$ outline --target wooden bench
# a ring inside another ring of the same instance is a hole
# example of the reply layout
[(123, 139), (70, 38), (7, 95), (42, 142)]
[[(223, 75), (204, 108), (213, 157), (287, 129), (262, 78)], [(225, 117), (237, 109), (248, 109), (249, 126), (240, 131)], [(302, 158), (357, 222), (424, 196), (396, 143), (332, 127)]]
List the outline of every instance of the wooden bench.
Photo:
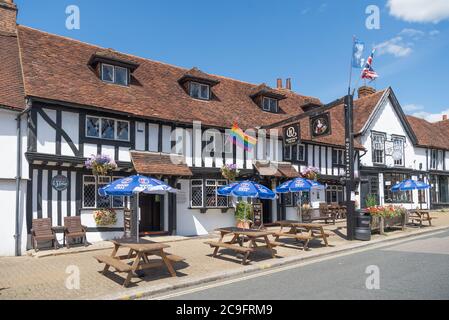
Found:
[(302, 241), (304, 242), (303, 246), (304, 250), (308, 250), (308, 245), (309, 241), (313, 239), (314, 237), (309, 234), (300, 234), (302, 233), (297, 234), (285, 232), (277, 232), (273, 235), (275, 235), (275, 241), (277, 242), (281, 236), (282, 237), (293, 238), (297, 240), (298, 241)]
[(116, 258), (114, 258), (110, 256), (100, 255), (102, 256), (95, 256), (94, 258), (100, 263), (104, 263), (105, 265), (102, 274), (104, 274), (108, 271), (109, 267), (113, 267), (114, 268), (119, 272), (130, 272), (132, 269), (132, 267)]
[(248, 247), (244, 247), (234, 244), (227, 243), (223, 242), (207, 241), (208, 242), (203, 242), (208, 245), (212, 248), (214, 248), (213, 257), (216, 257), (220, 248), (230, 249), (239, 253), (244, 254), (243, 261), (242, 259), (242, 264), (246, 264), (247, 263), (247, 259), (250, 253), (256, 251), (252, 248)]
[(431, 217), (429, 212), (423, 211), (415, 211), (417, 212), (412, 212), (409, 214), (409, 218), (413, 224), (418, 223), (421, 229), (422, 225), (423, 227), (423, 222), (427, 221), (430, 227), (431, 225), (432, 227), (432, 220), (437, 218), (433, 217)]

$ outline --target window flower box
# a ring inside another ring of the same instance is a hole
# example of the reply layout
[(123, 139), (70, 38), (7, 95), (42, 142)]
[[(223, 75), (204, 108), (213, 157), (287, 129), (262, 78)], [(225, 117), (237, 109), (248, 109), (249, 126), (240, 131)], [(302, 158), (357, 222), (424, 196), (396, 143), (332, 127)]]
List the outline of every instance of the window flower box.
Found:
[(391, 228), (395, 227), (399, 227), (404, 231), (407, 220), (408, 215), (407, 210), (400, 206), (373, 206), (367, 208), (368, 213), (372, 216), (371, 225), (371, 231), (379, 231), (380, 235), (385, 235), (385, 230)]
[(93, 212), (93, 216), (97, 226), (112, 226), (116, 224), (117, 222), (117, 217), (116, 212), (112, 209), (100, 209), (102, 210), (97, 210)]

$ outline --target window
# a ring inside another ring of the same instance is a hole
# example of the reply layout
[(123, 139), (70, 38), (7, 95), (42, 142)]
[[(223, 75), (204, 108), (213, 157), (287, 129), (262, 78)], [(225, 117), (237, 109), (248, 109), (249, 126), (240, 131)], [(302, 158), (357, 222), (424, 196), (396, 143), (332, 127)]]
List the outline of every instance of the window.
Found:
[(426, 190), (418, 190), (418, 199), (419, 203), (426, 203)]
[(194, 82), (190, 82), (190, 86), (189, 84), (190, 90), (190, 96), (197, 99), (208, 100), (209, 100), (210, 96), (210, 89), (209, 85), (206, 85)]
[(233, 142), (231, 137), (229, 133), (225, 133), (224, 138), (224, 144), (223, 142), (224, 148), (224, 152), (227, 154), (232, 154), (233, 152)]
[[(107, 196), (103, 197), (98, 194), (98, 189), (103, 187), (111, 183), (111, 177), (99, 176), (98, 179), (98, 183), (96, 186), (96, 177), (87, 175), (83, 177), (83, 187), (82, 200), (83, 208), (123, 208), (125, 205), (124, 201), (124, 197), (118, 196), (112, 196), (114, 197)], [(114, 177), (112, 181), (120, 178)]]
[(404, 147), (405, 139), (402, 137), (394, 137), (392, 138), (393, 146), (393, 153), (394, 165), (397, 166), (404, 166)]
[(265, 97), (263, 97), (262, 109), (265, 111), (273, 112), (277, 112), (278, 108), (278, 102), (276, 99)]
[(438, 159), (438, 151), (436, 150), (431, 150), (431, 169), (437, 169)]
[(224, 180), (209, 179), (203, 180), (199, 179), (191, 180), (191, 207), (194, 208), (228, 208), (228, 201), (227, 197), (217, 195), (217, 190), (221, 187), (226, 185), (228, 181)]
[(124, 86), (128, 86), (129, 80), (129, 70), (126, 68), (110, 65), (106, 64), (102, 64), (101, 67), (101, 79), (106, 82), (111, 83), (112, 83)]
[(301, 203), (303, 204), (311, 202), (310, 201), (310, 193), (307, 191), (303, 191), (302, 193), (286, 193), (282, 194), (281, 199), (283, 202), (284, 206), (289, 207), (293, 207), (297, 206), (300, 202), (300, 194), (302, 195)]
[(411, 175), (396, 173), (384, 173), (384, 191), (385, 203), (408, 203), (412, 202), (412, 192), (408, 191), (392, 192), (391, 188), (398, 183), (407, 179), (411, 179)]
[(285, 146), (284, 149), (284, 160), (291, 160), (295, 161), (304, 162), (305, 160), (305, 146), (301, 144), (290, 146)]
[(122, 121), (106, 118), (87, 116), (86, 119), (86, 137), (95, 138), (99, 138), (103, 139), (112, 140), (129, 141), (129, 121)]
[(372, 151), (373, 163), (378, 164), (384, 164), (385, 160), (385, 145), (386, 135), (383, 133), (372, 133)]
[(333, 149), (332, 154), (332, 161), (333, 165), (344, 165), (345, 163), (345, 159), (344, 154), (345, 156), (345, 151), (343, 150), (339, 150)]
[(342, 203), (344, 200), (344, 191), (343, 186), (339, 185), (328, 185), (327, 189), (326, 190), (326, 202), (329, 203)]

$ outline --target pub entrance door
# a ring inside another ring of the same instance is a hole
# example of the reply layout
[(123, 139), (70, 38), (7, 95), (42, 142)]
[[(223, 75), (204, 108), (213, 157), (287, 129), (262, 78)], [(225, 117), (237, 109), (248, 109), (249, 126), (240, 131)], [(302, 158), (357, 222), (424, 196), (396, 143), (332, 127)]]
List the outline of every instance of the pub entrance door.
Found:
[(140, 214), (140, 224), (139, 231), (142, 232), (161, 231), (161, 208), (162, 208), (161, 204), (163, 200), (163, 196), (161, 195), (141, 194), (139, 198)]

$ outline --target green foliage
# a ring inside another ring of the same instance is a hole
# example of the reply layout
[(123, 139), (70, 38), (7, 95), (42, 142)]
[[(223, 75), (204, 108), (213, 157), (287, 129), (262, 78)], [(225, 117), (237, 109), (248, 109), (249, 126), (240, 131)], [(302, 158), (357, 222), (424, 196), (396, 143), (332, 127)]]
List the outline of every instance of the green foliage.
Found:
[(237, 205), (235, 211), (235, 216), (237, 220), (243, 221), (251, 219), (252, 215), (253, 206), (249, 203), (245, 201), (240, 201)]
[(371, 194), (367, 196), (365, 201), (366, 207), (373, 207), (377, 205), (377, 197), (375, 195)]

